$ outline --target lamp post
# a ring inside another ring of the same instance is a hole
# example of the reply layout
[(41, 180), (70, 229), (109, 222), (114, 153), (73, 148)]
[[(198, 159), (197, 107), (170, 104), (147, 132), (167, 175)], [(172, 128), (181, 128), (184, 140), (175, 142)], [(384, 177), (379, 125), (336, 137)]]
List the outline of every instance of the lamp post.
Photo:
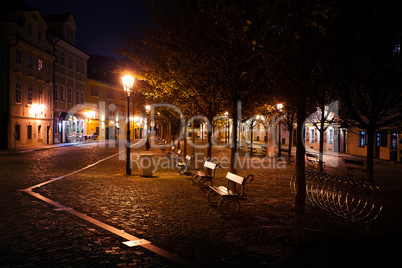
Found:
[(129, 120), (130, 116), (129, 109), (129, 102), (130, 92), (133, 86), (134, 82), (134, 78), (130, 75), (125, 75), (122, 79), (122, 83), (125, 91), (127, 95), (127, 128), (126, 155), (126, 173), (127, 175), (131, 175), (131, 157), (130, 138), (130, 133)]
[(146, 142), (145, 147), (146, 145), (146, 150), (149, 150), (150, 146), (149, 141), (149, 125), (150, 127), (149, 120), (149, 114), (151, 107), (150, 105), (146, 105), (145, 107), (147, 114), (147, 123), (146, 128), (147, 126), (146, 137)]

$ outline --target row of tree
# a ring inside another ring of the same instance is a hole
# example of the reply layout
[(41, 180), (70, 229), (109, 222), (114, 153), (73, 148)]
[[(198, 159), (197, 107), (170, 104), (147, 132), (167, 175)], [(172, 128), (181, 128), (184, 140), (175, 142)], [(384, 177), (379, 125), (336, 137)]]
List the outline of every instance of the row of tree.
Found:
[[(373, 164), (374, 132), (380, 128), (401, 121), (401, 99), (402, 72), (400, 46), (402, 28), (395, 1), (383, 0), (347, 0), (343, 1), (325, 0), (220, 0), (156, 0), (144, 5), (141, 0), (137, 3), (149, 14), (139, 33), (126, 34), (126, 45), (120, 51), (128, 58), (137, 78), (146, 81), (147, 85), (140, 90), (155, 102), (168, 103), (178, 106), (186, 117), (203, 114), (211, 123), (214, 117), (228, 111), (233, 119), (231, 167), (235, 169), (237, 144), (233, 137), (237, 137), (237, 125), (240, 113), (246, 118), (255, 114), (264, 114), (266, 107), (281, 102), (286, 104), (286, 115), (291, 116), (286, 126), (293, 127), (295, 122), (301, 130), (308, 115), (319, 108), (322, 113), (316, 126), (324, 137), (326, 116), (324, 107), (335, 100), (340, 100), (340, 117), (347, 123), (365, 129), (368, 135), (368, 160), (369, 180), (373, 181)], [(300, 244), (304, 243), (305, 185), (304, 175), (305, 169), (303, 139), (303, 131), (297, 131), (296, 172), (296, 187), (294, 243)], [(208, 144), (211, 144), (211, 131), (208, 131)], [(210, 146), (207, 155), (212, 155)]]

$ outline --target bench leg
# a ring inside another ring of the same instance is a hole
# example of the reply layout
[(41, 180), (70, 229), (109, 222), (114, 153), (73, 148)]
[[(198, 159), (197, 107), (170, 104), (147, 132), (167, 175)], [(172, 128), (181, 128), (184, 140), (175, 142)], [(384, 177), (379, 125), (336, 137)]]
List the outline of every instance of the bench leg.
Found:
[(207, 198), (208, 202), (212, 205), (217, 205), (221, 199), (221, 196), (214, 191), (215, 190), (210, 189), (207, 193)]
[(226, 198), (222, 197), (218, 204), (218, 208), (221, 212), (222, 213), (228, 215), (232, 215), (237, 214), (240, 210), (240, 203), (238, 199), (230, 198)]
[(354, 170), (350, 168), (347, 168), (347, 176), (350, 177), (354, 177), (355, 173), (354, 175)]
[(190, 179), (191, 179), (191, 182), (195, 185), (199, 184), (198, 183), (198, 181), (199, 177), (198, 179), (199, 176), (195, 174), (193, 174)]
[(211, 187), (212, 185), (212, 179), (203, 177), (201, 177), (198, 182), (199, 187), (203, 190), (208, 190), (210, 185)]

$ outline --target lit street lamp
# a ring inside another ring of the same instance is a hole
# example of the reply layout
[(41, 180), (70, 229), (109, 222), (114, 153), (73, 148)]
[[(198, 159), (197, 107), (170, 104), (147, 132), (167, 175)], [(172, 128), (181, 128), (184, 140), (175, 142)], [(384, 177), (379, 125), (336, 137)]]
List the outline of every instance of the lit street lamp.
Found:
[(147, 114), (147, 122), (146, 129), (147, 127), (146, 136), (146, 142), (145, 147), (146, 145), (146, 150), (149, 150), (150, 146), (149, 141), (149, 125), (150, 127), (149, 120), (149, 114), (151, 107), (150, 105), (146, 105), (145, 107)]
[(127, 175), (131, 175), (131, 157), (130, 138), (130, 134), (129, 119), (130, 115), (129, 110), (129, 102), (130, 92), (133, 86), (134, 82), (134, 78), (130, 75), (125, 75), (122, 79), (122, 83), (125, 91), (127, 95), (127, 132), (126, 157), (126, 173)]

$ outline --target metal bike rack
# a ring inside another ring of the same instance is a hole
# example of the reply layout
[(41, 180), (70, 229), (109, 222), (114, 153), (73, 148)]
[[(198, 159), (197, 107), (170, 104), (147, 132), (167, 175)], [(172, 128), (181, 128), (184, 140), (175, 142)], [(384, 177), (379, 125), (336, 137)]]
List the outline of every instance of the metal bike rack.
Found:
[[(377, 218), (381, 211), (383, 206), (383, 199), (381, 190), (373, 184), (366, 182), (354, 180), (348, 178), (310, 171), (305, 171), (306, 189), (306, 203), (315, 206), (347, 219), (353, 222), (367, 223), (372, 221)], [(296, 174), (290, 179), (290, 187), (293, 194), (296, 194)]]

